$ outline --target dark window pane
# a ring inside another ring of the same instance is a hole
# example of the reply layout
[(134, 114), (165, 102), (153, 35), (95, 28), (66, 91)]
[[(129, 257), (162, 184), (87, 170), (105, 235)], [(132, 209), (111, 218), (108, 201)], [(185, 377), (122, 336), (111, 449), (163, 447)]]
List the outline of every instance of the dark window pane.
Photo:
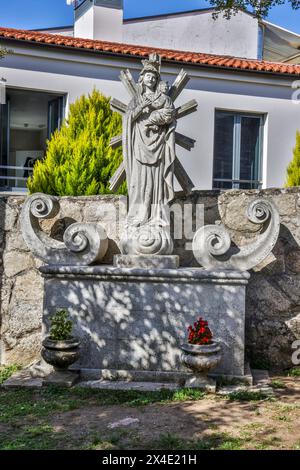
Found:
[(234, 115), (225, 113), (218, 112), (217, 114), (216, 112), (215, 129), (214, 162), (214, 178), (219, 179), (232, 179), (233, 151), (234, 122)]
[(231, 182), (215, 181), (213, 183), (213, 189), (232, 189), (232, 184)]
[(259, 162), (260, 144), (259, 140), (260, 134), (260, 118), (242, 117), (241, 122), (241, 144), (240, 167), (240, 180), (259, 180)]
[(243, 183), (239, 183), (239, 189), (260, 189), (260, 185), (261, 186), (259, 182), (253, 182), (249, 183), (241, 182)]
[(63, 97), (59, 97), (58, 99), (52, 100), (48, 103), (48, 139), (50, 139), (52, 134), (54, 133), (56, 129), (60, 129), (62, 123), (63, 117)]
[(59, 111), (59, 103), (57, 99), (50, 101), (48, 107), (49, 105), (48, 111), (49, 115), (48, 120), (48, 137), (50, 140), (51, 136), (58, 127)]

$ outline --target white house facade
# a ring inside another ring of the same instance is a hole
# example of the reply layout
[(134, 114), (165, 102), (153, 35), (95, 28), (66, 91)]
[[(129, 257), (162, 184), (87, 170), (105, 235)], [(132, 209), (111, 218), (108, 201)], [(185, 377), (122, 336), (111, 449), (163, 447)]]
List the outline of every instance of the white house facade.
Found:
[(112, 41), (129, 44), (134, 44), (180, 50), (225, 55), (289, 63), (300, 64), (300, 34), (284, 29), (265, 20), (259, 20), (250, 13), (241, 11), (231, 17), (230, 22), (220, 14), (217, 18), (213, 17), (214, 8), (200, 9), (189, 11), (126, 19), (123, 13), (123, 8), (126, 0), (67, 0), (67, 3), (74, 5), (74, 25), (68, 27), (47, 29), (48, 32), (84, 38)]
[[(178, 106), (194, 98), (198, 103), (198, 111), (178, 121), (178, 132), (185, 134), (195, 140), (194, 148), (189, 152), (178, 147), (178, 157), (197, 189), (263, 188), (283, 186), (285, 180), (286, 168), (292, 156), (297, 131), (300, 127), (300, 106), (295, 88), (300, 80), (300, 65), (268, 62), (248, 57), (242, 39), (235, 52), (230, 40), (227, 46), (233, 48), (228, 56), (175, 49), (168, 42), (172, 36), (162, 31), (160, 48), (147, 44), (148, 35), (143, 36), (136, 34), (136, 43), (128, 26), (127, 33), (132, 40), (131, 47), (126, 41), (87, 39), (75, 38), (65, 29), (64, 34), (57, 35), (57, 31), (37, 32), (0, 28), (0, 45), (14, 51), (0, 62), (0, 76), (6, 80), (6, 102), (0, 105), (0, 190), (25, 190), (27, 178), (36, 159), (44, 158), (46, 148), (46, 140), (56, 128), (60, 127), (63, 117), (67, 115), (70, 104), (83, 94), (89, 93), (95, 87), (107, 96), (112, 96), (126, 103), (130, 100), (119, 79), (120, 71), (128, 67), (137, 81), (142, 59), (154, 50), (162, 55), (162, 75), (171, 85), (181, 69), (185, 69), (191, 78), (186, 89), (176, 102)], [(88, 15), (95, 8), (101, 8), (95, 0), (90, 7), (85, 0)], [(123, 12), (117, 5), (102, 7), (113, 12)], [(253, 50), (248, 50), (250, 56), (257, 50), (258, 42), (253, 41)], [(252, 21), (250, 30), (256, 21), (249, 15), (243, 15)]]

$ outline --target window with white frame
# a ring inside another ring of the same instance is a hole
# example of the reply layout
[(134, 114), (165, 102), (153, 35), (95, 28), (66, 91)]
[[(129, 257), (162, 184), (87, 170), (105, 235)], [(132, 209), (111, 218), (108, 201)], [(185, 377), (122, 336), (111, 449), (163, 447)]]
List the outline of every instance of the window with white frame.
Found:
[(252, 114), (221, 111), (216, 111), (215, 118), (214, 164), (213, 173), (213, 188), (218, 189), (258, 189), (262, 186), (261, 176), (264, 116)]

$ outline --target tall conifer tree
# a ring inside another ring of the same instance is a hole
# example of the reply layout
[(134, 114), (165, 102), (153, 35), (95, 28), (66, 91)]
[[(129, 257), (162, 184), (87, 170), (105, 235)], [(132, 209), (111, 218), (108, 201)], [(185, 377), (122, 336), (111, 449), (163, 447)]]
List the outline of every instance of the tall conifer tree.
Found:
[[(55, 131), (49, 142), (45, 159), (35, 163), (33, 175), (28, 181), (27, 185), (30, 193), (39, 192), (60, 196), (68, 195), (73, 196), (102, 194), (109, 193), (109, 180), (122, 161), (122, 148), (114, 150), (109, 146), (110, 139), (123, 131), (121, 117), (110, 109), (110, 98), (105, 97), (99, 91), (95, 90), (88, 97), (83, 96), (70, 106), (70, 110), (68, 118), (63, 124), (60, 130)], [(122, 193), (126, 191), (124, 183), (118, 192)]]
[(6, 50), (0, 47), (0, 59), (4, 57), (6, 54), (7, 53)]
[(296, 137), (296, 145), (294, 149), (294, 156), (287, 169), (287, 180), (286, 185), (287, 187), (296, 186), (300, 186), (300, 133), (298, 130)]

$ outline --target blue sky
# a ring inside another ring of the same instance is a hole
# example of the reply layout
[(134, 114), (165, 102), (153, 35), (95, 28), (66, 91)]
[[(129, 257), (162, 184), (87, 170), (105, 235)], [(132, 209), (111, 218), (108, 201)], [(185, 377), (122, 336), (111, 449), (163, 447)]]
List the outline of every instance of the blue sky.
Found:
[[(71, 24), (73, 16), (72, 7), (66, 5), (66, 0), (0, 0), (0, 26), (30, 29)], [(209, 1), (200, 0), (125, 0), (125, 18), (179, 11), (185, 11), (191, 9), (210, 7)], [(300, 10), (295, 11), (287, 4), (280, 6), (274, 8), (267, 19), (272, 22), (290, 30), (300, 33)]]

